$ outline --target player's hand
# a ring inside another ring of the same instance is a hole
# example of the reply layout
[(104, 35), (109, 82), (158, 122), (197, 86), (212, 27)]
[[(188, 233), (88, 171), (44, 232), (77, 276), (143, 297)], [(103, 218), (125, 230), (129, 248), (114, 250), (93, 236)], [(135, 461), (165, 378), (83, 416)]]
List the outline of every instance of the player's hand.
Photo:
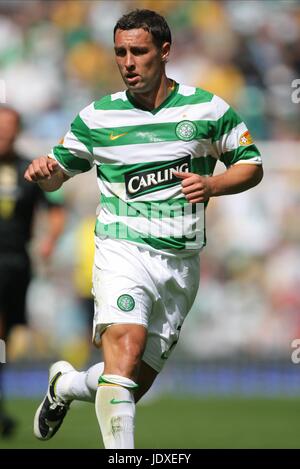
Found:
[(24, 175), (25, 179), (30, 182), (37, 182), (42, 181), (46, 179), (51, 179), (52, 175), (58, 170), (59, 170), (59, 166), (57, 162), (53, 159), (45, 156), (43, 156), (36, 159), (34, 159), (28, 167)]
[(201, 176), (197, 174), (188, 172), (173, 172), (174, 175), (182, 180), (181, 184), (182, 188), (182, 192), (190, 203), (196, 203), (205, 202), (211, 197), (212, 193), (212, 189), (210, 183), (210, 178)]

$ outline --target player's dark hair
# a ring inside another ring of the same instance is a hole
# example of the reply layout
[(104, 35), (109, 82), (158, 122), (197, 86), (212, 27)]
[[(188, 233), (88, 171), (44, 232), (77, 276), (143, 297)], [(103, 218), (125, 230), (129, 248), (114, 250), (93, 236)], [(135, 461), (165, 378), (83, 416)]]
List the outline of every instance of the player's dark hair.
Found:
[(152, 34), (154, 44), (160, 49), (165, 42), (172, 43), (171, 32), (169, 27), (165, 19), (160, 15), (156, 12), (146, 9), (136, 9), (127, 14), (123, 15), (117, 22), (114, 28), (114, 40), (115, 38), (116, 30), (119, 29), (124, 30), (137, 29), (141, 28), (148, 31)]

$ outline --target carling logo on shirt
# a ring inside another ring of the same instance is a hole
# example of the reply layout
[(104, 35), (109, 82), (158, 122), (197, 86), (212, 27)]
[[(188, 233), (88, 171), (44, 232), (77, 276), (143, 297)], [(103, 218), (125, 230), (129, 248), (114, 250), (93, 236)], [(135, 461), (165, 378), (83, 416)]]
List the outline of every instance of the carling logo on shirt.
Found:
[(189, 154), (188, 156), (178, 159), (172, 162), (154, 165), (150, 167), (147, 165), (145, 169), (140, 169), (137, 171), (132, 171), (125, 174), (125, 183), (127, 196), (130, 198), (134, 198), (140, 195), (159, 190), (178, 184), (182, 181), (174, 175), (174, 171), (189, 172), (191, 167), (191, 157)]

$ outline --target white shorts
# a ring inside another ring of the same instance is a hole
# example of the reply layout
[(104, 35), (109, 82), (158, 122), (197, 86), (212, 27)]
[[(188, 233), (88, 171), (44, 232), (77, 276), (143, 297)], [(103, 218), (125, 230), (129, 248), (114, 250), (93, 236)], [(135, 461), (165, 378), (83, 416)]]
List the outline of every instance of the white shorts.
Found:
[(194, 301), (199, 285), (199, 253), (186, 258), (180, 258), (155, 252), (125, 241), (109, 239), (101, 240), (96, 237), (95, 259), (93, 273), (93, 291), (95, 302), (95, 310), (93, 330), (93, 342), (98, 346), (101, 341), (101, 334), (108, 325), (126, 323), (143, 325), (149, 331), (145, 350), (142, 360), (158, 372), (162, 369), (166, 360), (177, 343), (182, 325)]

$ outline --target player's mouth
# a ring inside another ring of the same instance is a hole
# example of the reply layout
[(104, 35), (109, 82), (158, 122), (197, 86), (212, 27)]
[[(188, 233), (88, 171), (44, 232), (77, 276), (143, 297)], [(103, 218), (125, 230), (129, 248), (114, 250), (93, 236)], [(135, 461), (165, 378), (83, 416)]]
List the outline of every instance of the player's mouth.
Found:
[(130, 73), (126, 74), (126, 80), (130, 85), (134, 85), (138, 82), (140, 77), (139, 76), (138, 74), (134, 73)]

